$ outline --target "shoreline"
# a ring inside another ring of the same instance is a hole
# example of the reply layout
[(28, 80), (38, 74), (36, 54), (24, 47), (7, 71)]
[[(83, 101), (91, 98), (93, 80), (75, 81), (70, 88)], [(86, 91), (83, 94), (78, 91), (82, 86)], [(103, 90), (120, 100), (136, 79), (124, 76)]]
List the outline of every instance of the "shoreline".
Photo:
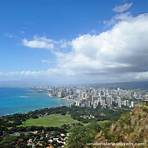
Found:
[[(28, 102), (32, 96), (26, 97), (28, 98), (22, 98), (22, 104), (20, 101), (21, 101), (19, 97), (20, 93), (16, 99), (13, 95), (9, 97), (9, 101), (10, 100), (13, 102), (11, 103), (12, 102), (5, 103), (5, 105), (3, 108), (3, 104), (2, 106), (2, 108), (0, 108), (0, 117), (6, 116), (10, 116), (16, 114), (26, 114), (30, 112), (32, 112), (36, 110), (41, 110), (47, 108), (54, 108), (63, 106), (67, 106), (69, 107), (70, 105), (69, 100), (68, 100), (54, 96), (48, 96), (48, 93), (46, 92), (42, 92), (43, 95), (46, 95), (45, 100), (45, 101), (44, 103), (44, 97), (42, 98), (42, 97), (38, 98), (38, 96), (36, 97), (33, 96), (34, 98), (33, 102), (31, 100), (29, 105), (28, 103), (24, 105), (26, 107), (22, 108), (24, 107), (22, 106), (24, 102), (23, 103), (23, 99), (27, 99), (24, 101)], [(1, 95), (1, 100), (2, 104), (4, 103), (3, 102), (8, 98), (6, 98), (2, 96)], [(39, 100), (41, 103), (40, 105), (40, 103), (34, 104), (33, 103), (37, 101)], [(53, 100), (58, 100), (56, 101), (51, 101), (51, 103), (46, 99)], [(20, 102), (15, 103), (14, 104), (15, 100), (19, 101)], [(19, 108), (19, 104), (17, 104), (18, 103), (20, 103), (20, 107)], [(42, 94), (38, 92), (36, 92), (39, 94)], [(42, 104), (42, 100), (43, 99), (44, 104), (43, 102)], [(11, 100), (14, 99), (14, 102)], [(23, 94), (22, 94), (23, 96), (25, 95)], [(61, 101), (62, 99), (63, 101), (63, 102)], [(18, 105), (16, 107), (16, 104)], [(30, 88), (29, 91), (31, 90)]]
[(70, 105), (76, 102), (75, 101), (75, 100), (65, 98), (65, 97), (52, 96), (52, 95), (48, 93), (46, 94), (50, 97), (60, 98), (59, 99), (65, 100), (71, 103)]
[(0, 115), (0, 119), (2, 117), (8, 116), (12, 116), (17, 114), (21, 114), (24, 115), (29, 113), (30, 112), (40, 111), (45, 109), (49, 109), (53, 108), (53, 109), (61, 107), (68, 107), (70, 106), (63, 105), (61, 106), (57, 106), (49, 107), (45, 107), (32, 110), (24, 112), (19, 112), (11, 113), (3, 115)]

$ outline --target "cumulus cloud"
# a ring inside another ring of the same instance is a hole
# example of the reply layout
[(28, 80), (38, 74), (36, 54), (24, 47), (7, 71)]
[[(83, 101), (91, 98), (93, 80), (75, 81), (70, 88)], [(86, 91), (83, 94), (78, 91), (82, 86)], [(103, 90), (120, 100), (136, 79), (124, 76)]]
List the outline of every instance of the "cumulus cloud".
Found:
[(59, 63), (57, 66), (59, 70), (63, 69), (70, 75), (82, 75), (82, 74), (90, 76), (89, 78), (96, 76), (97, 77), (104, 77), (104, 79), (108, 77), (119, 77), (119, 75), (123, 75), (122, 78), (127, 79), (136, 79), (142, 75), (144, 71), (148, 71), (148, 67), (146, 63), (148, 63), (148, 57), (147, 59), (148, 53), (148, 14), (142, 14), (137, 16), (130, 16), (129, 18), (121, 20), (110, 29), (106, 31), (96, 35), (86, 34), (80, 36), (76, 38), (71, 41), (71, 46), (72, 50), (69, 54), (61, 53), (57, 54), (57, 56)]
[(24, 39), (22, 40), (22, 44), (27, 47), (32, 48), (38, 48), (49, 49), (53, 49), (54, 47), (54, 40), (46, 38), (47, 37), (33, 37), (33, 39), (32, 40)]
[(111, 27), (119, 22), (124, 21), (130, 21), (133, 17), (131, 13), (130, 12), (126, 12), (124, 13), (120, 13), (115, 15), (115, 16), (108, 20), (104, 20), (103, 22), (106, 27)]
[[(148, 34), (148, 14), (143, 14), (135, 16), (130, 15), (126, 15), (126, 19), (121, 19), (117, 22), (109, 29), (101, 33), (92, 35), (93, 34), (84, 34), (78, 37), (74, 38), (70, 41), (62, 41), (57, 45), (62, 45), (70, 48), (69, 52), (64, 52), (61, 50), (62, 46), (58, 46), (60, 50), (54, 53), (56, 57), (56, 62), (57, 62), (56, 66), (45, 71), (37, 72), (21, 72), (22, 75), (43, 76), (45, 76), (51, 79), (55, 75), (61, 79), (66, 79), (73, 78), (83, 81), (91, 81), (95, 82), (99, 81), (107, 82), (112, 81), (110, 82), (117, 81), (127, 81), (148, 79)], [(25, 44), (32, 48), (37, 48), (37, 46), (34, 42), (32, 47), (32, 42), (27, 40), (30, 44)], [(47, 38), (40, 41), (47, 42), (47, 45), (53, 40)], [(38, 44), (38, 47), (45, 48), (49, 47), (41, 42), (41, 44)], [(59, 41), (55, 41), (53, 46), (50, 47), (54, 48), (56, 42), (60, 42)], [(18, 73), (14, 73), (15, 75)]]
[[(148, 54), (148, 36), (147, 38), (148, 32), (148, 14), (143, 14), (132, 18), (127, 20), (121, 21), (114, 25), (111, 29), (101, 33), (102, 34), (95, 35), (85, 34), (72, 40), (71, 43), (72, 49), (73, 49), (71, 53), (60, 55), (59, 56), (64, 59), (64, 66), (69, 65), (71, 65), (68, 67), (85, 67), (85, 65), (87, 65), (86, 67), (93, 67), (97, 69), (115, 68), (127, 68), (139, 65), (139, 63), (143, 63), (142, 62), (136, 61), (138, 57), (140, 57), (142, 61), (148, 59), (144, 56)], [(66, 63), (65, 60), (69, 60)], [(71, 62), (73, 63), (72, 66)]]
[(132, 7), (133, 3), (124, 3), (126, 4), (115, 6), (113, 9), (113, 11), (118, 13), (122, 13), (128, 10)]
[(33, 38), (29, 40), (29, 39), (24, 38), (22, 41), (23, 46), (31, 48), (42, 49), (47, 49), (53, 52), (57, 52), (59, 50), (64, 52), (64, 49), (68, 47), (70, 44), (68, 41), (62, 40), (57, 41), (46, 37), (44, 36), (34, 36)]

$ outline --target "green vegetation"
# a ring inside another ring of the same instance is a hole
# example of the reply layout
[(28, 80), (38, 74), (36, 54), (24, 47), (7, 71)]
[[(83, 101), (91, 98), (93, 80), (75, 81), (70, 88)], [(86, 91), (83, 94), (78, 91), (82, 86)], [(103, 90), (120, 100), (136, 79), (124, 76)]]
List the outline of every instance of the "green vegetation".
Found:
[(76, 125), (70, 130), (70, 134), (69, 136), (65, 147), (68, 148), (82, 148), (87, 144), (93, 142), (94, 139), (96, 134), (100, 131), (100, 128), (97, 122), (93, 121), (92, 122), (86, 125)]
[[(145, 147), (148, 147), (148, 130), (147, 126), (148, 120), (148, 106), (144, 105), (137, 105), (130, 113), (126, 113), (122, 114), (118, 121), (114, 121), (113, 123), (101, 123), (100, 122), (101, 130), (97, 135), (95, 139), (95, 142), (119, 142), (140, 143), (145, 143)], [(102, 128), (104, 125), (104, 129)]]
[(37, 126), (52, 127), (60, 127), (65, 124), (69, 124), (78, 123), (79, 121), (72, 119), (70, 115), (66, 114), (67, 115), (56, 114), (52, 114), (50, 115), (41, 117), (36, 119), (32, 119), (31, 117), (31, 119), (27, 119), (27, 120), (23, 122), (21, 126)]
[[(67, 143), (67, 148), (80, 148), (84, 146), (88, 143), (94, 142), (95, 137), (101, 130), (104, 135), (104, 139), (108, 139), (111, 141), (118, 141), (118, 135), (111, 132), (109, 133), (110, 129), (110, 125), (120, 118), (120, 115), (129, 111), (124, 109), (94, 108), (96, 109), (85, 107), (78, 107), (74, 106), (68, 107), (62, 106), (64, 107), (50, 108), (46, 108), (29, 112), (25, 114), (17, 114), (0, 117), (0, 147), (9, 147), (13, 145), (16, 147), (27, 147), (28, 139), (32, 139), (33, 143), (37, 146), (39, 142), (43, 147), (48, 147), (48, 140), (57, 137), (61, 140), (62, 138), (61, 133), (64, 134), (64, 138), (66, 138), (62, 141)], [(59, 143), (55, 140), (51, 143), (55, 147), (61, 147), (64, 143)], [(147, 108), (145, 106), (144, 110), (147, 112)], [(34, 133), (31, 131), (36, 131)], [(103, 137), (99, 133), (100, 136)], [(103, 140), (101, 137), (101, 141)]]
[(4, 145), (2, 146), (6, 145), (5, 146), (9, 143), (14, 144), (17, 138), (14, 136), (7, 136), (5, 137), (4, 138), (4, 139), (0, 141), (0, 145)]
[(115, 121), (118, 120), (122, 113), (127, 112), (129, 112), (129, 110), (120, 109), (116, 109), (102, 108), (99, 107), (94, 109), (95, 108), (83, 107), (72, 106), (69, 111), (69, 113), (73, 119), (75, 119), (84, 123), (88, 123), (95, 119), (96, 120), (98, 121), (109, 120)]
[(148, 106), (146, 105), (139, 105), (134, 108), (131, 112), (124, 112), (121, 116), (117, 121), (113, 120), (96, 121), (96, 122), (90, 124), (90, 123), (82, 125), (77, 125), (71, 129), (70, 134), (67, 141), (67, 147), (70, 148), (80, 148), (87, 147), (87, 143), (93, 143), (98, 142), (96, 143), (105, 142), (103, 143), (110, 142), (115, 142), (140, 143), (144, 143), (145, 147), (148, 147), (148, 134), (147, 136), (148, 131), (147, 126), (146, 126), (148, 122)]
[(109, 120), (105, 120), (103, 121), (99, 121), (97, 122), (103, 131), (104, 130), (106, 129), (109, 128), (112, 123), (113, 122)]

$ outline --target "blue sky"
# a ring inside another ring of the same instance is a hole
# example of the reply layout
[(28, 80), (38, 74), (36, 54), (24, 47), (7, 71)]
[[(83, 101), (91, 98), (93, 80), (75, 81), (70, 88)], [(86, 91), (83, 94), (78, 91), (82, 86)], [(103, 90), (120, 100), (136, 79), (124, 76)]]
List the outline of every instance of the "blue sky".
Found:
[[(135, 80), (140, 77), (140, 79), (147, 79), (147, 67), (142, 68), (143, 64), (142, 62), (134, 65), (131, 61), (128, 63), (123, 61), (119, 61), (120, 56), (115, 55), (115, 59), (105, 60), (106, 56), (114, 56), (114, 55), (108, 55), (100, 53), (102, 46), (99, 45), (100, 39), (100, 34), (107, 32), (124, 22), (130, 22), (131, 24), (137, 21), (141, 24), (141, 17), (138, 18), (138, 15), (142, 15), (148, 12), (148, 0), (67, 0), (12, 0), (14, 1), (6, 0), (2, 0), (0, 3), (0, 16), (1, 20), (0, 27), (0, 81), (17, 81), (15, 80), (23, 81), (36, 80), (53, 82), (68, 83), (79, 82), (80, 77), (85, 78), (80, 81), (83, 82), (100, 82), (106, 80), (107, 82), (126, 81), (130, 81), (131, 77), (135, 76)], [(146, 14), (142, 20), (144, 19), (143, 26), (146, 26), (147, 20), (147, 16)], [(139, 30), (136, 35), (139, 37), (143, 30)], [(130, 59), (130, 55), (125, 55), (125, 59)], [(118, 73), (121, 76), (121, 79), (116, 79)], [(124, 75), (122, 77), (119, 72), (123, 70)], [(110, 69), (110, 67), (118, 67), (118, 69)], [(99, 61), (99, 56), (105, 57)], [(98, 60), (92, 62), (92, 57)], [(138, 52), (134, 47), (133, 53)], [(124, 78), (128, 73), (129, 79)], [(97, 54), (101, 54), (97, 57), (93, 57)], [(133, 58), (139, 58), (136, 54)], [(142, 54), (141, 56), (142, 60), (144, 57)], [(142, 40), (144, 41), (148, 39), (147, 38)], [(139, 68), (139, 71), (134, 70)], [(147, 50), (143, 51), (147, 53)], [(90, 65), (91, 61), (93, 65)], [(110, 64), (111, 61), (114, 64)], [(69, 62), (71, 66), (67, 64)], [(105, 69), (101, 67), (107, 67)], [(71, 58), (74, 59), (72, 62)], [(123, 40), (123, 42), (127, 42)], [(145, 49), (144, 45), (143, 49)]]

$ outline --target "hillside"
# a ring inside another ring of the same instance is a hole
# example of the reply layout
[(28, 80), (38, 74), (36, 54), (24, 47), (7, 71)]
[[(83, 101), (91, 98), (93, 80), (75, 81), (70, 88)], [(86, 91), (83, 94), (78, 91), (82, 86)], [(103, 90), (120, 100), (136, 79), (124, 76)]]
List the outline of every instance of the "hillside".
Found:
[[(146, 143), (148, 144), (148, 105), (138, 105), (129, 113), (123, 114), (118, 121), (115, 122), (110, 125), (110, 126), (103, 129), (96, 135), (95, 142), (99, 143), (106, 142), (110, 143), (112, 142), (116, 143), (120, 142), (129, 143)], [(144, 147), (148, 147), (148, 145), (147, 146)]]
[(96, 87), (111, 88), (119, 88), (117, 87), (124, 89), (140, 89), (138, 88), (143, 89), (147, 89), (148, 87), (148, 81), (135, 81), (131, 82), (124, 82), (110, 83), (101, 83), (103, 84), (99, 83), (101, 84), (96, 83), (94, 84), (90, 84), (90, 86)]

